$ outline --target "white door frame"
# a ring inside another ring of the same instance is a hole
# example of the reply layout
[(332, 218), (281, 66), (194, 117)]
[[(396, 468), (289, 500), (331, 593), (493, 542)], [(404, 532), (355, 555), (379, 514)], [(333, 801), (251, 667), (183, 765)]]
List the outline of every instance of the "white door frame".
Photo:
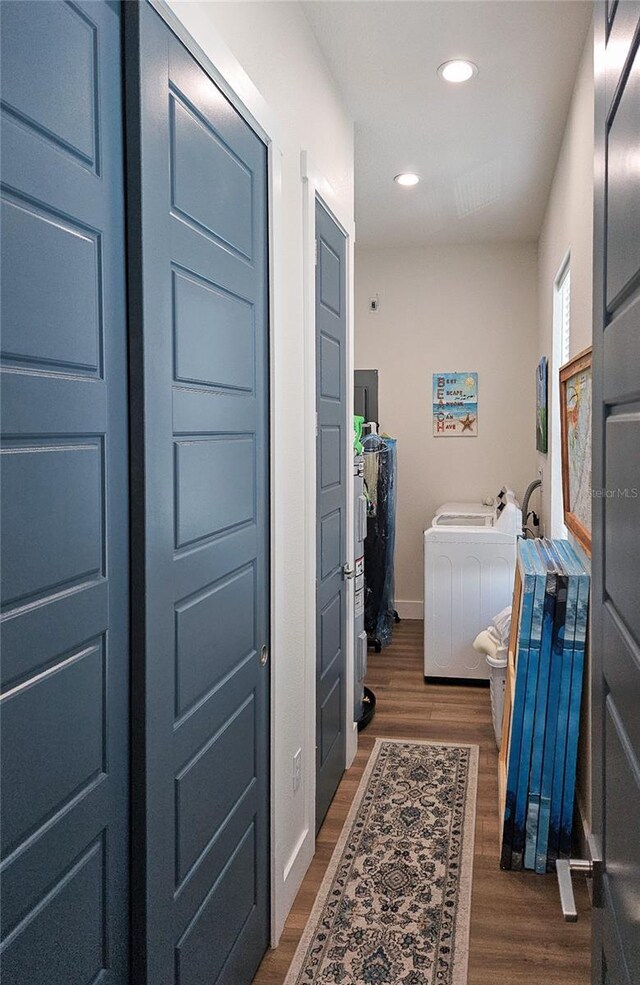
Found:
[[(304, 193), (304, 237), (303, 256), (305, 371), (305, 498), (307, 505), (305, 528), (307, 582), (306, 587), (306, 649), (308, 653), (316, 653), (316, 563), (317, 539), (316, 462), (316, 231), (316, 198), (326, 208), (346, 236), (346, 281), (347, 303), (346, 336), (346, 373), (347, 389), (345, 435), (350, 436), (352, 432), (353, 408), (354, 332), (354, 259), (355, 227), (352, 217), (346, 214), (329, 182), (315, 167), (307, 151), (301, 151), (301, 171)], [(353, 719), (354, 695), (354, 578), (346, 582), (346, 674), (345, 727), (346, 743), (345, 770), (351, 766), (357, 751), (357, 727)], [(308, 784), (308, 815), (313, 818), (312, 830), (315, 830), (316, 660), (307, 662), (306, 681), (307, 775), (314, 780)], [(353, 444), (347, 439), (345, 450), (346, 502), (346, 525), (348, 533), (354, 529)], [(347, 535), (347, 561), (354, 567), (354, 537)]]

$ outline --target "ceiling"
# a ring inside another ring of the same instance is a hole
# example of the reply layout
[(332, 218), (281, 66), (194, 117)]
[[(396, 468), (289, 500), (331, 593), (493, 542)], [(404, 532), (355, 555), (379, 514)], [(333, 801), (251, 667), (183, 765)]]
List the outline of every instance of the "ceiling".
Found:
[[(593, 9), (592, 3), (579, 0), (312, 0), (302, 5), (332, 74), (355, 122), (357, 239), (361, 247), (449, 243), (532, 241), (537, 239), (560, 146), (575, 79)], [(464, 85), (452, 85), (440, 80), (436, 68), (451, 58), (466, 58), (478, 65), (478, 76)], [(392, 179), (401, 171), (416, 171), (422, 180), (415, 188), (400, 188)]]

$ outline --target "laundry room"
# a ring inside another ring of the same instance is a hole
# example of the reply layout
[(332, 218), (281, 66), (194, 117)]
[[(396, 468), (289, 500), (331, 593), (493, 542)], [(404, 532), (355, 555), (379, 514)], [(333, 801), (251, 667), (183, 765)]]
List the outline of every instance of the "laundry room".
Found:
[[(365, 590), (365, 620), (369, 638), (369, 679), (376, 660), (375, 639), (403, 644), (402, 632), (417, 632), (419, 659), (412, 674), (416, 689), (426, 687), (433, 705), (467, 701), (465, 686), (489, 684), (492, 669), (481, 646), (473, 649), (474, 639), (502, 615), (503, 645), (509, 632), (517, 543), (521, 536), (568, 539), (589, 569), (584, 540), (565, 524), (560, 369), (591, 345), (593, 276), (593, 64), (589, 32), (565, 48), (565, 69), (574, 79), (556, 106), (553, 126), (535, 51), (520, 56), (512, 94), (507, 94), (496, 77), (471, 62), (465, 79), (449, 81), (441, 65), (429, 82), (437, 110), (429, 132), (400, 129), (383, 115), (388, 104), (381, 82), (375, 113), (355, 135), (359, 155), (368, 161), (356, 185), (359, 220), (355, 256), (355, 411), (366, 417), (367, 403), (376, 408), (373, 430), (394, 439), (393, 589), (382, 605)], [(589, 694), (583, 695), (577, 795), (581, 821), (587, 827), (590, 801)], [(527, 71), (536, 79), (537, 95), (526, 118), (516, 112), (518, 87), (526, 85)], [(497, 107), (491, 126), (475, 131), (474, 116), (484, 106), (482, 93)], [(338, 70), (357, 98), (363, 66), (352, 62)], [(378, 563), (374, 541), (365, 547), (365, 580)], [(408, 115), (419, 112), (419, 95), (408, 88)], [(373, 696), (379, 717), (384, 708), (384, 687)], [(378, 141), (375, 165), (369, 152), (384, 129), (388, 142)], [(490, 707), (489, 693), (475, 699)], [(544, 141), (539, 134), (544, 105)]]
[[(543, 485), (530, 502), (541, 522), (534, 533), (563, 533), (558, 372), (560, 365), (589, 345), (591, 339), (593, 150), (593, 68), (588, 47), (577, 53), (575, 86), (555, 165), (538, 184), (530, 167), (527, 174), (508, 167), (505, 158), (529, 139), (531, 152), (539, 139), (533, 117), (508, 138), (504, 119), (496, 122), (494, 135), (502, 133), (500, 155), (475, 168), (461, 162), (489, 157), (491, 147), (470, 146), (466, 127), (452, 128), (449, 113), (471, 125), (483, 81), (481, 69), (464, 84), (450, 84), (434, 75), (433, 86), (440, 83), (442, 133), (405, 134), (399, 146), (383, 155), (416, 167), (417, 160), (428, 161), (410, 186), (398, 181), (390, 162), (369, 164), (357, 191), (361, 200), (355, 259), (355, 370), (378, 369), (378, 412), (382, 429), (397, 439), (398, 514), (395, 563), (395, 603), (401, 617), (423, 618), (423, 532), (440, 505), (448, 501), (477, 502), (493, 499), (504, 485), (521, 497), (532, 480), (540, 478)], [(473, 424), (465, 430), (440, 431), (433, 420), (437, 378), (473, 374), (477, 389)], [(536, 446), (536, 368), (541, 356), (548, 359), (549, 441), (544, 454)], [(559, 276), (570, 269), (571, 285), (567, 292), (565, 322), (557, 317)], [(383, 169), (389, 188), (375, 210)], [(438, 163), (430, 160), (427, 147), (438, 141)], [(531, 194), (528, 198), (515, 189), (528, 182)], [(439, 139), (444, 139), (448, 157), (443, 161)], [(368, 131), (360, 142), (373, 139)]]

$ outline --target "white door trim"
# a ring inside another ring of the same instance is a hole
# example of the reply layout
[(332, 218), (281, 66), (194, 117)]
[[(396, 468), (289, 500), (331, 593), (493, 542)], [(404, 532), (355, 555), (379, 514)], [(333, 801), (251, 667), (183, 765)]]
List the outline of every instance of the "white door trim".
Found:
[[(316, 647), (316, 542), (317, 530), (316, 475), (316, 347), (315, 249), (316, 238), (315, 207), (317, 198), (330, 213), (346, 237), (346, 279), (347, 301), (346, 346), (347, 410), (345, 425), (347, 436), (352, 431), (354, 350), (354, 256), (355, 226), (351, 217), (345, 214), (329, 182), (314, 166), (307, 151), (301, 151), (301, 173), (304, 191), (304, 245), (303, 249), (304, 283), (305, 433), (305, 500), (307, 507), (305, 522), (305, 570), (307, 574), (305, 613), (306, 650), (315, 655)], [(357, 751), (357, 727), (353, 720), (354, 690), (354, 582), (352, 578), (346, 582), (346, 680), (345, 725), (346, 745), (345, 770), (351, 766)], [(315, 800), (316, 668), (315, 659), (306, 666), (306, 701), (305, 714), (308, 756), (307, 771), (315, 779), (309, 785), (307, 809), (312, 820), (311, 830), (315, 831)], [(347, 512), (346, 517), (347, 531), (354, 530), (354, 484), (351, 480), (353, 468), (353, 450), (351, 441), (346, 441), (345, 462)], [(347, 559), (352, 567), (354, 563), (353, 537), (347, 536)]]
[(206, 53), (185, 27), (167, 0), (147, 0), (166, 23), (260, 138), (268, 145), (273, 144), (280, 149), (284, 149), (283, 130), (275, 114), (222, 37), (211, 25), (207, 25), (207, 42), (210, 54)]

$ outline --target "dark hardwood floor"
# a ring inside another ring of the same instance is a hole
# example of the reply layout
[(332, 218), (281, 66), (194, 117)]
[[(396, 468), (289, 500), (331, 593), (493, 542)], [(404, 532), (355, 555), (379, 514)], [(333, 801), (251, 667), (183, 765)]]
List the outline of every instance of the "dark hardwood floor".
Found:
[(499, 871), (498, 858), (497, 785), (497, 752), (491, 722), (489, 689), (424, 685), (422, 663), (422, 621), (404, 621), (395, 628), (393, 644), (379, 655), (370, 652), (367, 682), (377, 695), (377, 713), (370, 727), (359, 736), (359, 749), (353, 767), (345, 774), (318, 837), (316, 854), (297, 896), (278, 948), (266, 954), (253, 985), (282, 985), (376, 736), (471, 742), (480, 746), (468, 985), (587, 985), (590, 981), (590, 908), (585, 880), (574, 879), (579, 920), (575, 925), (562, 921), (555, 877)]

